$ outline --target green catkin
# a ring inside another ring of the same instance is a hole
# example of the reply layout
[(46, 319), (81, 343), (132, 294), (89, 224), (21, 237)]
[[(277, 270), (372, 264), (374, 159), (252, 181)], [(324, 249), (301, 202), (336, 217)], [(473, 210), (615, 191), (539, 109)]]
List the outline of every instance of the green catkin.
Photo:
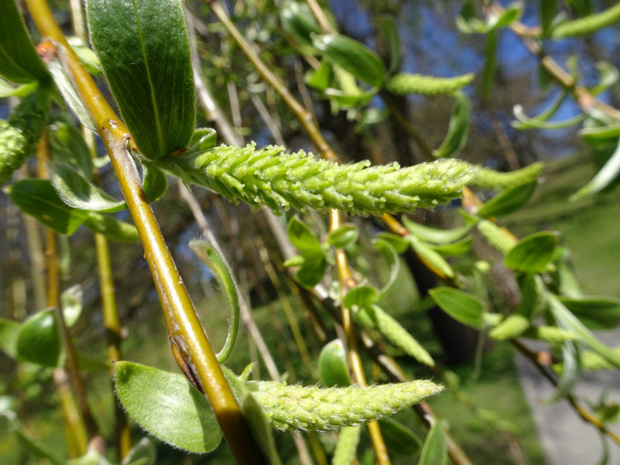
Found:
[(490, 221), (483, 219), (478, 222), (477, 225), (478, 230), (483, 237), (498, 251), (505, 255), (513, 248), (516, 243), (517, 242), (505, 234), (497, 225)]
[(578, 335), (570, 331), (552, 326), (534, 326), (536, 327), (531, 327), (522, 333), (522, 336), (527, 338), (543, 340), (552, 343), (563, 343), (567, 341), (573, 341), (579, 339)]
[(199, 153), (192, 152), (157, 160), (158, 165), (180, 177), (187, 183), (191, 182), (219, 193), (234, 202), (243, 201), (258, 207), (265, 205), (277, 213), (292, 207), (305, 212), (308, 208), (323, 212), (333, 207), (349, 213), (367, 216), (382, 213), (411, 212), (417, 207), (431, 208), (459, 196), (464, 185), (474, 177), (476, 170), (470, 164), (457, 160), (443, 160), (402, 168), (397, 163), (371, 167), (368, 161), (344, 165), (317, 159), (313, 155), (300, 152), (286, 155), (281, 147), (271, 146), (257, 150), (254, 143), (242, 148), (222, 146)]
[[(582, 369), (587, 371), (610, 370), (614, 370), (618, 367), (608, 361), (600, 355), (592, 351), (582, 351), (580, 355), (580, 364)], [(614, 348), (613, 350), (620, 353), (620, 348)]]
[(348, 427), (342, 428), (339, 434), (338, 440), (331, 465), (351, 465), (355, 457), (357, 447), (359, 442), (361, 430), (360, 426), (354, 426), (352, 427)]
[(0, 185), (9, 180), (15, 171), (20, 168), (27, 158), (33, 154), (36, 146), (46, 126), (49, 106), (48, 94), (43, 91), (35, 91), (23, 99), (11, 114), (8, 121), (0, 120)]
[(414, 358), (421, 363), (433, 367), (435, 363), (431, 356), (420, 344), (398, 321), (393, 318), (378, 306), (373, 306), (375, 320), (377, 327), (387, 340), (403, 350), (410, 356)]
[(348, 426), (353, 426), (389, 416), (407, 407), (420, 402), (428, 396), (439, 394), (444, 388), (429, 381), (418, 380), (409, 382), (362, 387), (358, 385), (341, 388), (323, 388), (316, 386), (286, 385), (286, 383), (266, 381), (245, 383), (274, 428), (282, 431), (295, 430), (318, 431), (327, 431)]
[(553, 29), (552, 34), (552, 38), (557, 39), (591, 34), (597, 31), (620, 21), (620, 3), (615, 5), (600, 13), (588, 16), (571, 21), (564, 22)]
[(499, 324), (499, 325), (489, 332), (489, 336), (494, 339), (502, 341), (520, 336), (530, 325), (529, 320), (524, 316), (516, 313), (509, 316)]
[(513, 187), (534, 181), (541, 175), (544, 165), (539, 162), (517, 170), (509, 172), (499, 172), (486, 168), (478, 167), (475, 178), (468, 184), (484, 188), (499, 190)]
[(428, 95), (446, 94), (451, 93), (469, 84), (474, 79), (474, 74), (472, 73), (450, 78), (444, 78), (412, 74), (402, 73), (396, 75), (389, 80), (386, 87), (390, 92), (400, 95), (405, 95), (413, 93)]

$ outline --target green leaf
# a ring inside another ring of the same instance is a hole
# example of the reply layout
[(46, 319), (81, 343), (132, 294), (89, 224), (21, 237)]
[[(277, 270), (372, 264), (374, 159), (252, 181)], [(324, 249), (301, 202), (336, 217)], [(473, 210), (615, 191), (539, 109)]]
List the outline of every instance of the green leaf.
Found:
[(574, 201), (599, 192), (601, 191), (611, 184), (620, 175), (620, 139), (619, 137), (617, 148), (609, 159), (605, 164), (588, 184), (581, 188), (575, 194), (570, 197), (569, 201)]
[(50, 77), (29, 36), (21, 15), (14, 0), (0, 1), (0, 75), (13, 82), (20, 83), (27, 83), (34, 80), (44, 82), (49, 81)]
[(5, 98), (13, 96), (24, 97), (30, 93), (37, 88), (38, 84), (35, 80), (29, 83), (17, 86), (12, 85), (10, 82), (0, 77), (0, 98)]
[(438, 245), (430, 245), (431, 248), (442, 256), (444, 257), (448, 257), (465, 254), (470, 250), (473, 243), (473, 236), (467, 236), (460, 240), (455, 242), (446, 244)]
[(319, 358), (319, 376), (322, 383), (325, 387), (340, 386), (347, 386), (351, 385), (347, 360), (347, 355), (343, 344), (340, 339), (335, 339), (324, 346), (321, 351)]
[(564, 322), (566, 326), (578, 336), (582, 342), (595, 352), (617, 367), (620, 367), (620, 353), (608, 347), (595, 337), (559, 300), (553, 296), (549, 295), (550, 310), (556, 319)]
[(55, 125), (52, 134), (52, 147), (55, 156), (60, 156), (63, 160), (78, 166), (82, 174), (87, 180), (91, 180), (93, 175), (93, 160), (90, 150), (83, 137), (80, 131), (73, 126), (65, 123), (60, 123)]
[(452, 268), (444, 258), (430, 247), (418, 239), (413, 234), (407, 237), (411, 243), (413, 249), (418, 256), (429, 266), (433, 268), (440, 273), (450, 278), (454, 278), (455, 274)]
[(337, 35), (323, 35), (314, 37), (313, 42), (314, 46), (322, 52), (326, 59), (334, 65), (339, 66), (356, 77), (359, 80), (367, 83), (374, 87), (382, 87), (387, 77), (387, 73), (382, 60), (376, 53), (360, 43), (348, 37)]
[(62, 292), (60, 297), (63, 314), (66, 326), (70, 328), (76, 323), (80, 316), (83, 308), (82, 301), (82, 288), (79, 284), (71, 287)]
[(497, 32), (491, 29), (487, 34), (485, 40), (485, 62), (483, 70), (482, 83), (482, 92), (484, 99), (488, 101), (490, 99), (492, 87), (494, 81), (496, 66), (497, 45), (498, 41), (497, 36)]
[(609, 330), (617, 327), (620, 323), (620, 299), (609, 297), (598, 297), (591, 296), (582, 298), (570, 298), (558, 297), (558, 300), (574, 315), (578, 318), (585, 327), (592, 330)]
[(58, 322), (53, 309), (47, 309), (39, 312), (33, 315), (22, 324), (17, 339), (17, 352), (19, 359), (25, 361), (43, 366), (54, 367), (58, 366), (62, 347), (59, 330)]
[(385, 296), (396, 282), (400, 271), (400, 260), (398, 254), (390, 242), (389, 242), (377, 237), (372, 241), (374, 246), (380, 251), (389, 266), (390, 276), (388, 281), (379, 292), (378, 298), (381, 299)]
[(11, 199), (23, 212), (32, 216), (40, 222), (59, 233), (69, 235), (73, 234), (78, 227), (88, 219), (88, 212), (72, 208), (66, 205), (61, 199), (52, 185), (50, 181), (39, 179), (26, 179), (14, 183), (7, 187), (8, 192)]
[(193, 134), (195, 125), (195, 99), (189, 40), (185, 22), (182, 2), (178, 0), (87, 0), (87, 13), (91, 41), (99, 57), (107, 79), (125, 122), (140, 152), (148, 159), (158, 159), (186, 146)]
[(377, 93), (376, 89), (372, 89), (368, 91), (354, 94), (347, 94), (346, 92), (331, 88), (325, 89), (325, 95), (326, 95), (340, 106), (344, 108), (354, 108), (354, 107), (366, 105)]
[(472, 1), (467, 1), (462, 8), (459, 15), (456, 19), (456, 25), (460, 32), (467, 34), (485, 33), (489, 30), (487, 24), (483, 21), (476, 17), (477, 12)]
[(618, 81), (619, 75), (618, 69), (614, 66), (609, 63), (605, 62), (599, 62), (596, 66), (599, 73), (599, 80), (598, 84), (588, 89), (590, 93), (594, 96), (596, 96), (608, 89)]
[(319, 68), (313, 71), (309, 71), (305, 76), (305, 81), (308, 86), (321, 91), (325, 91), (330, 85), (333, 76), (333, 72), (332, 65), (326, 60), (322, 60)]
[(321, 30), (314, 17), (308, 5), (304, 3), (291, 1), (285, 4), (281, 11), (280, 18), (283, 29), (300, 43), (309, 47), (313, 47), (312, 40), (312, 36), (321, 34)]
[(237, 338), (240, 318), (240, 296), (238, 288), (228, 264), (219, 254), (214, 248), (210, 247), (206, 241), (193, 240), (188, 244), (192, 250), (208, 267), (220, 285), (220, 289), (225, 290), (231, 309), (231, 317), (228, 323), (228, 334), (224, 346), (216, 356), (219, 363), (224, 363), (230, 356)]
[(516, 271), (534, 273), (540, 273), (545, 271), (554, 254), (557, 243), (557, 234), (550, 232), (539, 232), (526, 237), (518, 242), (506, 255), (504, 262), (507, 267)]
[(550, 32), (553, 21), (557, 13), (558, 1), (556, 0), (539, 0), (539, 12), (540, 22), (544, 36), (547, 36)]
[(420, 459), (417, 465), (447, 465), (448, 461), (447, 451), (446, 447), (444, 434), (441, 426), (434, 422), (424, 443)]
[(466, 144), (469, 131), (470, 124), (469, 120), (471, 111), (469, 101), (467, 97), (463, 92), (458, 91), (453, 94), (456, 100), (451, 116), (447, 135), (440, 147), (437, 150), (433, 151), (433, 155), (438, 158), (442, 158), (455, 156)]
[(402, 456), (416, 454), (422, 447), (422, 442), (418, 436), (409, 428), (400, 422), (390, 417), (379, 421), (382, 434), (388, 450), (396, 455)]
[(424, 241), (439, 244), (447, 244), (461, 239), (471, 230), (472, 225), (466, 225), (452, 229), (442, 229), (426, 226), (413, 222), (408, 217), (403, 216), (402, 220), (405, 227), (409, 232)]
[(116, 212), (126, 209), (126, 202), (115, 199), (99, 189), (91, 183), (74, 169), (71, 165), (63, 162), (53, 162), (48, 164), (48, 170), (51, 181), (58, 194), (64, 203), (70, 207), (77, 209), (92, 211), (109, 212)]
[(67, 41), (78, 57), (78, 58), (90, 74), (100, 77), (103, 75), (100, 61), (95, 53), (84, 40), (76, 36), (67, 37)]
[(346, 308), (351, 309), (355, 307), (364, 308), (370, 308), (372, 304), (376, 303), (379, 298), (379, 293), (374, 287), (368, 286), (360, 285), (348, 291), (343, 300), (342, 305)]
[(131, 448), (121, 463), (121, 465), (155, 465), (156, 461), (156, 447), (150, 439), (145, 437), (141, 439)]
[(359, 233), (357, 227), (353, 224), (348, 223), (342, 225), (335, 230), (330, 232), (327, 238), (327, 242), (332, 246), (336, 248), (344, 248), (353, 243), (357, 240)]
[(176, 447), (195, 453), (204, 453), (214, 450), (220, 443), (222, 434), (214, 414), (206, 397), (189, 384), (183, 375), (170, 373), (135, 363), (120, 361), (115, 364), (115, 384), (117, 396), (130, 416), (151, 434), (163, 441)]
[(392, 73), (400, 68), (402, 61), (402, 56), (401, 45), (396, 22), (393, 16), (382, 15), (378, 20), (378, 24), (379, 30), (387, 48), (389, 57), (389, 62), (388, 73)]
[(357, 426), (343, 427), (339, 432), (338, 439), (332, 461), (332, 465), (349, 465), (355, 462), (355, 457), (360, 438), (361, 431), (361, 427)]
[(160, 199), (165, 193), (168, 187), (168, 181), (164, 172), (152, 163), (144, 162), (143, 167), (144, 171), (143, 188), (148, 202), (153, 203)]
[(518, 129), (522, 130), (536, 128), (539, 123), (543, 123), (555, 114), (566, 98), (568, 94), (562, 91), (557, 93), (550, 105), (537, 116), (530, 118), (525, 115), (522, 106), (517, 105), (513, 108), (513, 112), (518, 121), (512, 122), (512, 126)]
[(620, 21), (620, 3), (600, 13), (591, 15), (571, 21), (567, 21), (554, 28), (552, 34), (552, 39), (561, 39), (571, 37), (591, 34), (603, 28), (607, 27)]
[(88, 216), (84, 222), (86, 227), (94, 232), (102, 234), (112, 241), (124, 243), (135, 243), (140, 240), (138, 232), (134, 225), (121, 221), (114, 217), (109, 215), (105, 215), (97, 212), (88, 212)]
[(303, 264), (295, 274), (296, 278), (301, 285), (307, 289), (310, 289), (317, 285), (322, 279), (329, 265), (322, 251), (320, 254), (315, 254), (303, 255), (304, 260)]
[(483, 205), (476, 213), (477, 215), (485, 218), (489, 218), (503, 216), (513, 212), (525, 204), (532, 196), (538, 184), (538, 181), (534, 181), (507, 189), (483, 204)]
[(477, 328), (481, 328), (483, 324), (484, 305), (477, 297), (459, 290), (446, 287), (439, 287), (429, 291), (430, 294), (440, 308), (455, 319), (467, 325)]
[(0, 318), (0, 349), (7, 355), (12, 358), (15, 358), (17, 354), (17, 338), (22, 325), (19, 322), (3, 318)]
[(410, 246), (410, 241), (403, 237), (395, 234), (385, 232), (381, 232), (375, 237), (389, 243), (396, 251), (396, 252), (400, 254), (405, 252)]
[(547, 121), (539, 117), (534, 118), (530, 118), (525, 115), (522, 105), (515, 105), (513, 109), (513, 113), (518, 122), (513, 124), (514, 127), (521, 130), (532, 129), (544, 129), (549, 130), (560, 129), (570, 127), (580, 123), (588, 116), (584, 114), (579, 114), (574, 117), (560, 121)]
[(307, 225), (296, 215), (290, 219), (288, 226), (288, 235), (292, 245), (293, 245), (301, 252), (308, 252), (315, 253), (322, 252), (320, 241), (317, 238)]

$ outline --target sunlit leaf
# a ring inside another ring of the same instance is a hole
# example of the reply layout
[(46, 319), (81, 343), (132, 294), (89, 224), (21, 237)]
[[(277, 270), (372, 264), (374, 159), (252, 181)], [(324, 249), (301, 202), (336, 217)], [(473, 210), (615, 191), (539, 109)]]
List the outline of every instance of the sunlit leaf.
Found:
[(352, 224), (343, 224), (335, 230), (329, 233), (327, 238), (327, 242), (331, 245), (336, 248), (344, 248), (357, 240), (359, 233), (356, 226)]
[(441, 426), (434, 422), (424, 443), (418, 465), (446, 465), (448, 461), (447, 451), (446, 447), (444, 434)]
[(531, 198), (539, 182), (535, 181), (507, 189), (483, 204), (481, 208), (477, 211), (477, 215), (487, 218), (497, 217), (509, 214), (521, 207)]
[(471, 112), (469, 100), (463, 92), (458, 91), (453, 94), (456, 101), (451, 116), (447, 135), (440, 147), (432, 153), (437, 158), (451, 157), (456, 155), (463, 148), (467, 141), (470, 123), (469, 121)]
[(451, 229), (443, 229), (422, 225), (412, 221), (406, 217), (404, 215), (402, 219), (404, 225), (410, 233), (416, 235), (419, 239), (436, 244), (447, 244), (462, 239), (471, 229), (473, 225), (466, 225)]
[(25, 361), (43, 366), (54, 367), (58, 365), (62, 347), (59, 330), (58, 322), (53, 309), (49, 309), (40, 311), (32, 316), (22, 324), (17, 339), (17, 352), (19, 359)]
[(12, 358), (16, 357), (17, 348), (16, 347), (18, 335), (22, 325), (19, 322), (3, 318), (0, 318), (0, 349), (7, 355)]
[(539, 232), (526, 237), (518, 242), (508, 253), (505, 258), (504, 262), (507, 267), (517, 271), (533, 273), (539, 273), (544, 272), (553, 257), (557, 243), (557, 235), (551, 232)]
[(174, 446), (191, 452), (200, 453), (208, 452), (216, 448), (220, 443), (222, 434), (208, 400), (188, 382), (184, 376), (129, 362), (122, 361), (115, 364), (115, 387), (119, 399), (130, 416), (151, 434), (163, 441)]
[(351, 384), (347, 360), (347, 355), (343, 344), (340, 339), (335, 339), (322, 348), (319, 358), (319, 374), (322, 384), (327, 387), (336, 386), (347, 386)]
[(484, 306), (478, 298), (472, 295), (459, 290), (446, 287), (439, 287), (429, 291), (431, 295), (439, 307), (455, 319), (467, 325), (477, 328), (481, 328), (483, 324), (483, 320)]
[(96, 212), (88, 212), (88, 216), (84, 222), (84, 226), (96, 233), (99, 233), (105, 236), (110, 240), (123, 243), (135, 243), (139, 241), (139, 235), (135, 226), (131, 224), (122, 221), (112, 216), (103, 214)]
[(120, 109), (121, 114), (140, 152), (148, 159), (157, 159), (183, 148), (187, 145), (194, 131), (195, 123), (195, 95), (188, 34), (185, 22), (182, 2), (175, 0), (136, 0), (129, 2), (122, 0), (87, 0), (87, 10), (90, 38), (100, 60), (110, 87)]
[(300, 220), (298, 216), (294, 216), (289, 220), (288, 227), (288, 235), (291, 242), (296, 248), (302, 252), (317, 252), (321, 251), (321, 246), (319, 241), (311, 230), (304, 222)]

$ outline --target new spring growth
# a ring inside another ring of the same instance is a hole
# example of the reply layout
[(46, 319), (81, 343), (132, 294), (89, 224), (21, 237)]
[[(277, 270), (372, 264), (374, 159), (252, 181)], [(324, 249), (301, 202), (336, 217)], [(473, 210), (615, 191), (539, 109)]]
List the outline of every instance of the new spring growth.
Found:
[(235, 203), (241, 200), (258, 207), (265, 205), (277, 213), (291, 207), (304, 212), (309, 208), (323, 212), (333, 207), (349, 213), (367, 216), (379, 213), (392, 213), (413, 211), (417, 207), (433, 207), (459, 196), (462, 189), (476, 174), (475, 168), (464, 162), (456, 160), (443, 160), (402, 168), (396, 163), (383, 166), (371, 166), (369, 161), (340, 165), (319, 159), (302, 151), (290, 154), (284, 153), (282, 147), (273, 146), (257, 149), (253, 143), (243, 148), (224, 146), (202, 150), (190, 150), (180, 155), (166, 157), (157, 161), (161, 167), (175, 174), (187, 183), (191, 182), (219, 193)]
[(281, 382), (247, 382), (247, 386), (271, 423), (277, 430), (299, 430), (326, 431), (359, 424), (389, 416), (407, 407), (420, 402), (426, 397), (438, 394), (443, 391), (444, 387), (425, 380), (416, 380), (410, 382), (362, 387), (358, 385), (341, 388), (323, 388), (316, 386), (287, 385)]

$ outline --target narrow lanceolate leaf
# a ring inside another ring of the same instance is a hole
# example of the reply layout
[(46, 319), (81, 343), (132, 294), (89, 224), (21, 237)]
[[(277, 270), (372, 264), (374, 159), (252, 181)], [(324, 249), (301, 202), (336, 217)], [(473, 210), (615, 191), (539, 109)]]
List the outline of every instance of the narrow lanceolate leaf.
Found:
[(380, 212), (396, 212), (411, 211), (418, 207), (432, 207), (459, 196), (464, 185), (474, 177), (475, 171), (466, 163), (456, 160), (443, 160), (402, 168), (397, 164), (371, 167), (368, 161), (347, 165), (339, 165), (318, 159), (303, 152), (285, 155), (280, 147), (270, 146), (257, 151), (252, 143), (244, 148), (222, 146), (202, 153), (188, 153), (158, 160), (157, 165), (188, 181), (220, 193), (232, 201), (242, 200), (254, 206), (267, 206), (275, 211), (285, 210), (291, 207), (304, 211), (310, 208), (320, 211), (335, 208), (354, 214), (371, 215)]
[(15, 1), (11, 0), (5, 0), (0, 3), (0, 75), (13, 82), (20, 83), (26, 83), (32, 81), (47, 81), (51, 78), (31, 41)]
[(600, 297), (592, 296), (581, 298), (567, 298), (559, 297), (560, 302), (580, 320), (588, 329), (595, 330), (610, 330), (620, 325), (620, 300), (616, 298), (603, 296)]
[(587, 35), (595, 32), (603, 28), (607, 27), (620, 21), (620, 3), (615, 5), (600, 13), (592, 15), (572, 21), (568, 21), (561, 24), (554, 28), (552, 32), (552, 38), (559, 39), (576, 36)]
[(454, 96), (456, 100), (449, 123), (448, 132), (442, 144), (437, 150), (433, 151), (433, 155), (438, 158), (443, 158), (455, 156), (466, 144), (470, 125), (470, 114), (471, 110), (468, 97), (462, 92), (455, 92)]
[(40, 222), (61, 234), (71, 235), (88, 218), (88, 212), (72, 208), (66, 205), (61, 199), (52, 185), (50, 181), (39, 179), (28, 179), (15, 182), (7, 188), (10, 197), (14, 204), (24, 212), (32, 216)]
[(49, 94), (43, 90), (36, 90), (22, 100), (12, 113), (8, 121), (0, 120), (0, 185), (10, 179), (13, 174), (25, 161), (28, 157), (34, 154), (36, 145), (42, 135), (47, 123), (49, 108)]
[(518, 242), (508, 253), (505, 258), (505, 264), (507, 267), (517, 271), (533, 273), (539, 273), (544, 272), (552, 258), (557, 244), (557, 235), (550, 232), (541, 232), (530, 235)]
[(116, 362), (115, 367), (115, 385), (117, 396), (130, 416), (152, 435), (169, 444), (191, 452), (200, 453), (208, 452), (216, 448), (219, 444), (222, 434), (206, 397), (191, 386), (184, 376), (129, 362)]
[(139, 150), (147, 159), (156, 159), (185, 147), (191, 138), (195, 124), (195, 101), (190, 49), (182, 2), (177, 0), (87, 0), (87, 8), (90, 36), (124, 120)]
[(516, 210), (522, 206), (530, 199), (534, 192), (538, 183), (534, 181), (529, 183), (524, 184), (506, 190), (495, 197), (488, 201), (477, 211), (477, 215), (485, 218), (496, 217), (506, 215)]
[(477, 328), (481, 328), (483, 324), (484, 305), (477, 297), (459, 290), (446, 287), (441, 287), (430, 290), (430, 294), (440, 308), (455, 319), (467, 325)]
[(385, 67), (381, 59), (376, 53), (360, 43), (348, 37), (340, 35), (322, 35), (314, 38), (313, 43), (315, 47), (321, 51), (327, 60), (355, 76), (359, 80), (367, 83), (375, 87), (381, 87), (385, 82), (387, 74)]
[(509, 172), (500, 172), (487, 168), (479, 167), (476, 173), (476, 177), (468, 184), (489, 189), (504, 189), (513, 187), (537, 180), (543, 169), (543, 163), (534, 163), (524, 168)]
[(435, 422), (432, 426), (426, 439), (423, 447), (418, 465), (446, 465), (448, 462), (447, 450), (445, 442), (445, 437), (440, 425)]
[(342, 388), (322, 388), (315, 386), (288, 385), (280, 382), (247, 382), (248, 386), (275, 428), (283, 431), (292, 430), (325, 431), (364, 423), (389, 416), (409, 406), (420, 402), (426, 397), (440, 393), (444, 388), (429, 381), (418, 380), (409, 382), (362, 387), (358, 385)]
[(619, 137), (617, 148), (609, 159), (601, 169), (594, 177), (591, 181), (569, 198), (573, 201), (592, 195), (601, 191), (611, 184), (620, 174), (620, 139)]
[(405, 95), (414, 93), (427, 95), (450, 94), (472, 82), (474, 77), (473, 73), (463, 75), (449, 78), (426, 76), (415, 74), (401, 73), (390, 78), (386, 85), (387, 89), (394, 94)]

